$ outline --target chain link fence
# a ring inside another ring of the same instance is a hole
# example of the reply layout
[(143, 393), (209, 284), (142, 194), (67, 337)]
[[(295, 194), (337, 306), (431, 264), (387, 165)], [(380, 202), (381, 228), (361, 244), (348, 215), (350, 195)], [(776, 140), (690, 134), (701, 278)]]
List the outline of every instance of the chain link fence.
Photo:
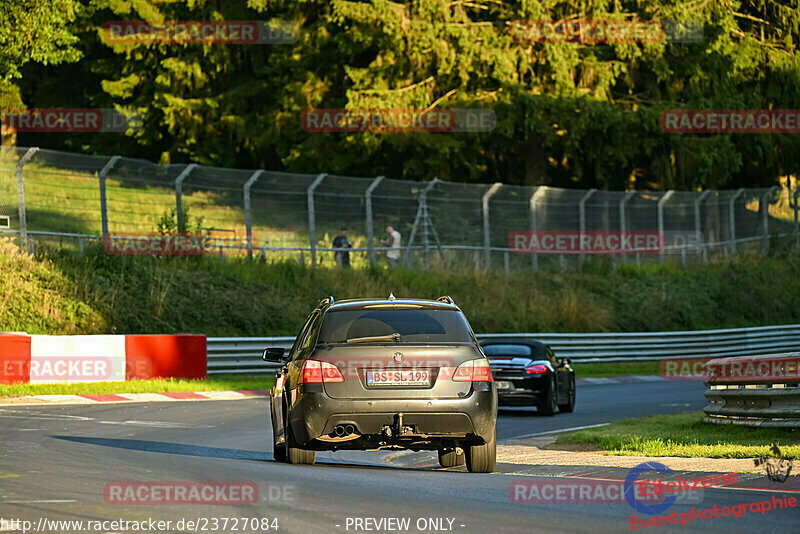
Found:
[(679, 191), (628, 191), (570, 190), (548, 187), (452, 183), (436, 179), (420, 182), (377, 177), (361, 178), (323, 174), (299, 174), (178, 164), (162, 165), (134, 158), (93, 156), (25, 147), (1, 147), (0, 152), (0, 231), (19, 239), (21, 245), (31, 249), (43, 243), (83, 250), (87, 243), (107, 235), (141, 236), (169, 232), (197, 232), (212, 236), (221, 256), (226, 253), (246, 254), (268, 259), (291, 259), (318, 266), (335, 266), (332, 243), (342, 227), (347, 228), (352, 266), (359, 267), (386, 262), (386, 226), (391, 226), (402, 234), (401, 261), (410, 266), (465, 266), (514, 270), (575, 266), (599, 251), (582, 248), (544, 250), (514, 235), (559, 236), (659, 232), (660, 244), (657, 250), (603, 251), (615, 262), (695, 264), (716, 256), (768, 249), (774, 237), (798, 237), (797, 190), (786, 187), (695, 192)]

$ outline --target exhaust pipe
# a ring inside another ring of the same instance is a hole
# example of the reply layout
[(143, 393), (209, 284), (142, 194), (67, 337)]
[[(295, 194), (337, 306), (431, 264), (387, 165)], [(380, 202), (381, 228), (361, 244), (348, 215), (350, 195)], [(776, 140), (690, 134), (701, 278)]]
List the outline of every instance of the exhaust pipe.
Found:
[(336, 437), (344, 437), (352, 434), (355, 432), (355, 428), (351, 423), (346, 425), (337, 425), (334, 427), (333, 434)]

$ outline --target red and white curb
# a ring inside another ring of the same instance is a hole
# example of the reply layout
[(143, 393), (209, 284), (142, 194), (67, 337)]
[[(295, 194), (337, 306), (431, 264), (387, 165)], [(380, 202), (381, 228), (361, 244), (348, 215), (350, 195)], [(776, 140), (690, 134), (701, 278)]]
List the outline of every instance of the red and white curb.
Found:
[(8, 398), (0, 398), (0, 407), (5, 405), (44, 404), (89, 404), (115, 402), (150, 402), (202, 400), (236, 400), (269, 397), (269, 390), (240, 390), (236, 391), (177, 392), (159, 393), (132, 393), (98, 394), (43, 395), (36, 395)]
[(596, 385), (619, 384), (654, 382), (667, 381), (664, 377), (657, 375), (637, 375), (633, 376), (629, 376), (606, 378), (586, 378), (576, 379), (576, 385)]

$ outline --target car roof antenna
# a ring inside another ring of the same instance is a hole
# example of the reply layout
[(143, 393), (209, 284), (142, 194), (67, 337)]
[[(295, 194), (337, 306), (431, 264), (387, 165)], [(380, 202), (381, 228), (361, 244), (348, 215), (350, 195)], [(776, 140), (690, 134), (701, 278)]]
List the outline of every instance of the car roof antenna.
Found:
[(395, 301), (396, 299), (396, 298), (390, 290), (390, 295), (389, 295), (387, 300), (391, 301)]

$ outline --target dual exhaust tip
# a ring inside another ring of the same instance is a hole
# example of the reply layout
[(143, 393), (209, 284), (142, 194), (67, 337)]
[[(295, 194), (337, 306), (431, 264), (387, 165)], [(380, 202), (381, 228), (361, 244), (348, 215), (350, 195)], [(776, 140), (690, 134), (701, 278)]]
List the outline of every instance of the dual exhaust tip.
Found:
[(352, 434), (356, 431), (354, 427), (351, 423), (346, 425), (338, 425), (334, 427), (333, 434), (337, 437), (344, 437)]

